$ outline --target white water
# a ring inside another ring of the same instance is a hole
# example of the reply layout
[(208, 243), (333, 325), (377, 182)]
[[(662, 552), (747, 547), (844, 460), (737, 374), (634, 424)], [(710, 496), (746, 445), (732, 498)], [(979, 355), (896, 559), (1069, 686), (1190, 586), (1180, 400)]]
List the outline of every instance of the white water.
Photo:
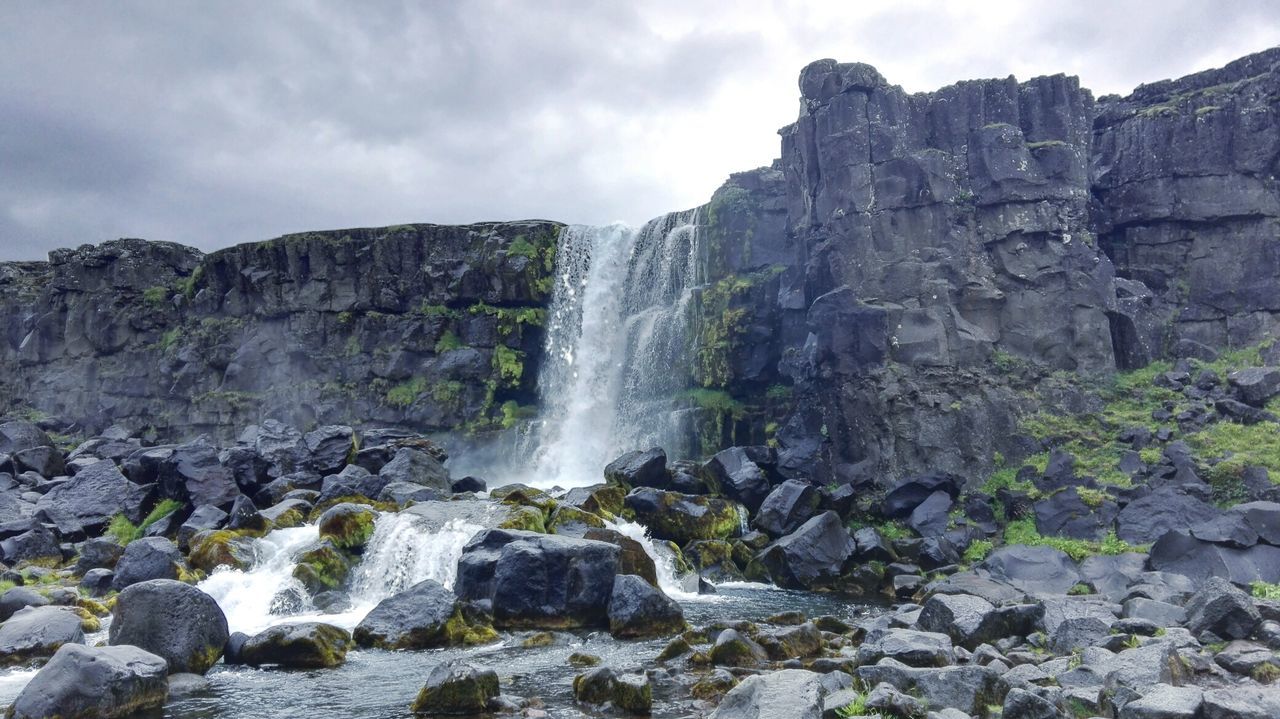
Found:
[[(408, 513), (393, 513), (380, 516), (361, 562), (353, 570), (349, 609), (338, 613), (320, 613), (312, 606), (305, 588), (292, 576), (297, 556), (319, 540), (318, 529), (313, 525), (274, 531), (255, 541), (257, 558), (253, 567), (244, 571), (227, 568), (218, 569), (198, 586), (216, 600), (226, 615), (230, 630), (253, 634), (277, 624), (316, 620), (352, 629), (382, 600), (429, 578), (451, 588), (456, 578), (457, 564), (463, 545), (483, 527), (457, 519), (451, 520), (434, 533), (422, 526), (422, 520)], [(292, 603), (281, 600), (294, 597)]]
[(583, 486), (601, 482), (603, 466), (626, 451), (660, 445), (678, 452), (682, 443), (672, 418), (673, 400), (688, 384), (690, 362), (687, 332), (692, 289), (699, 283), (699, 217), (695, 210), (656, 218), (638, 229), (619, 224), (601, 227), (571, 226), (562, 231), (557, 251), (557, 274), (544, 348), (544, 361), (539, 378), (542, 410), (533, 432), (533, 469), (525, 481), (536, 486)]
[(679, 601), (703, 601), (714, 600), (715, 595), (705, 595), (686, 591), (677, 576), (674, 553), (665, 546), (653, 541), (644, 525), (634, 522), (615, 520), (612, 524), (613, 529), (640, 543), (655, 564), (655, 571), (659, 586), (668, 596)]

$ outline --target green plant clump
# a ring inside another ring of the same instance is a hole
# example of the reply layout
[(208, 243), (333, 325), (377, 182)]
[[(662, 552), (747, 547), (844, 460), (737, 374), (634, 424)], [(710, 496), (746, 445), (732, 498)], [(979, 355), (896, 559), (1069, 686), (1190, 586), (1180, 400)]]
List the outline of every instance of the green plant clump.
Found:
[(160, 501), (144, 519), (140, 524), (135, 525), (126, 517), (122, 514), (115, 515), (110, 521), (106, 530), (106, 534), (112, 537), (122, 546), (126, 546), (133, 541), (142, 537), (152, 525), (177, 511), (183, 507), (182, 503), (172, 499), (165, 499)]
[(426, 381), (421, 378), (414, 378), (397, 385), (388, 390), (385, 396), (385, 401), (387, 405), (400, 408), (406, 408), (412, 405), (427, 389)]
[(443, 334), (437, 341), (434, 348), (436, 354), (442, 354), (449, 351), (459, 349), (465, 346), (456, 334), (451, 330), (446, 330)]
[(984, 560), (993, 549), (993, 543), (989, 540), (976, 540), (970, 544), (963, 554), (963, 561), (971, 565), (976, 564)]
[(1250, 587), (1252, 595), (1257, 598), (1275, 600), (1280, 600), (1280, 584), (1275, 584), (1269, 583), (1259, 580), (1251, 583)]

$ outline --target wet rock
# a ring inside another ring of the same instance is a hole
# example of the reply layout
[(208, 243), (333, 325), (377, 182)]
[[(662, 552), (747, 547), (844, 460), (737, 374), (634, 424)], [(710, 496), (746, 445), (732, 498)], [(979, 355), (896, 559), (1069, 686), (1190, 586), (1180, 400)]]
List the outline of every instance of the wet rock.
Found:
[(643, 674), (627, 674), (619, 675), (607, 667), (598, 667), (575, 677), (573, 684), (575, 699), (580, 702), (593, 705), (610, 704), (613, 708), (632, 714), (648, 715), (652, 708), (652, 690), (648, 678)]
[(69, 608), (52, 606), (30, 606), (17, 611), (0, 626), (0, 663), (8, 665), (20, 664), (36, 659), (51, 657), (64, 644), (84, 644), (81, 617)]
[(298, 527), (304, 524), (312, 508), (312, 504), (301, 499), (292, 498), (284, 499), (265, 509), (260, 510), (260, 514), (266, 522), (269, 529), (282, 529)]
[(218, 660), (227, 644), (229, 635), (225, 616), (213, 598), (193, 586), (172, 580), (158, 579), (131, 585), (121, 592), (117, 598), (109, 631), (109, 643), (113, 645), (135, 645), (160, 656), (167, 661), (170, 672), (203, 674)]
[(359, 549), (365, 546), (373, 534), (378, 513), (368, 506), (348, 503), (343, 503), (334, 506), (324, 512), (317, 523), (320, 537), (328, 540), (341, 549)]
[(485, 480), (481, 478), (471, 476), (467, 476), (452, 481), (451, 486), (451, 491), (455, 493), (481, 493), (487, 491), (487, 484)]
[(249, 638), (240, 649), (239, 660), (250, 666), (273, 665), (285, 668), (330, 668), (341, 665), (351, 644), (351, 635), (345, 630), (332, 625), (316, 622), (303, 622), (272, 627)]
[(753, 525), (758, 529), (774, 537), (779, 537), (791, 533), (817, 513), (821, 498), (816, 488), (809, 483), (796, 480), (787, 480), (773, 489), (763, 501), (753, 521)]
[(216, 568), (224, 566), (240, 570), (245, 570), (252, 566), (256, 557), (253, 539), (225, 530), (211, 530), (200, 532), (191, 539), (188, 561), (191, 566), (211, 574)]
[(152, 710), (160, 710), (169, 694), (165, 659), (133, 646), (101, 647), (93, 648), (70, 644), (62, 647), (19, 694), (9, 711), (10, 719), (46, 719), (53, 716), (62, 719), (117, 719)]
[(752, 666), (767, 659), (767, 652), (756, 642), (734, 629), (724, 629), (715, 639), (710, 654), (712, 664), (723, 666), (743, 667)]
[(904, 629), (890, 629), (878, 635), (868, 636), (867, 641), (858, 649), (858, 662), (863, 665), (872, 664), (884, 658), (890, 658), (907, 666), (920, 667), (942, 667), (952, 663), (952, 643), (949, 637), (945, 634)]
[(498, 627), (551, 629), (609, 625), (607, 611), (618, 564), (619, 548), (610, 543), (513, 530), (491, 529), (479, 533), (466, 544), (459, 562), (455, 593), (463, 601), (480, 601), (488, 604)]
[(681, 494), (641, 486), (626, 495), (625, 506), (634, 512), (637, 521), (645, 525), (655, 538), (670, 540), (682, 545), (688, 542), (700, 539), (723, 539), (741, 534), (743, 517), (740, 505), (730, 501), (703, 496)]
[(103, 460), (83, 469), (73, 477), (45, 493), (36, 504), (36, 516), (55, 525), (60, 533), (67, 535), (81, 534), (98, 535), (115, 515), (122, 514), (135, 523), (142, 520), (142, 504), (147, 496), (147, 489), (128, 481), (111, 460)]
[(1249, 637), (1260, 622), (1261, 617), (1251, 598), (1226, 580), (1213, 576), (1205, 581), (1187, 604), (1187, 626), (1194, 634), (1209, 631), (1225, 639), (1244, 639)]
[(779, 671), (747, 677), (724, 696), (716, 710), (711, 715), (711, 719), (820, 719), (823, 714), (826, 689), (819, 674), (810, 671), (795, 669), (785, 669)]
[(180, 674), (171, 675), (168, 679), (168, 689), (167, 698), (171, 701), (175, 699), (187, 697), (205, 692), (210, 688), (210, 681), (203, 676), (194, 674)]
[(162, 537), (146, 537), (129, 543), (116, 564), (113, 587), (119, 591), (134, 584), (155, 579), (178, 579), (183, 562), (180, 550), (169, 540)]
[(647, 450), (628, 452), (609, 463), (604, 470), (604, 476), (608, 482), (629, 487), (650, 487), (660, 489), (668, 488), (669, 480), (667, 469), (667, 457), (665, 451), (658, 446)]
[(457, 599), (452, 592), (433, 580), (426, 580), (382, 601), (359, 623), (352, 634), (357, 646), (387, 649), (422, 649), (452, 644), (463, 643), (467, 626), (460, 613)]
[(297, 555), (293, 575), (312, 595), (337, 589), (344, 584), (352, 568), (352, 559), (330, 540), (322, 539)]
[(412, 705), (411, 709), (415, 714), (431, 716), (438, 715), (471, 715), (486, 712), (489, 702), (498, 696), (500, 691), (498, 676), (492, 669), (460, 660), (453, 660), (433, 667)]
[(685, 627), (683, 612), (679, 604), (665, 595), (662, 591), (638, 576), (621, 574), (615, 577), (609, 604), (608, 613), (610, 633), (616, 638), (633, 638), (663, 636), (681, 632)]
[(835, 512), (824, 512), (806, 522), (794, 532), (772, 543), (758, 555), (758, 559), (768, 570), (775, 583), (786, 587), (814, 589), (832, 586), (839, 581), (850, 558), (854, 555), (857, 545)]
[(617, 531), (605, 528), (591, 528), (582, 534), (583, 539), (607, 542), (620, 547), (617, 574), (630, 574), (640, 576), (653, 586), (658, 587), (655, 562), (640, 542)]

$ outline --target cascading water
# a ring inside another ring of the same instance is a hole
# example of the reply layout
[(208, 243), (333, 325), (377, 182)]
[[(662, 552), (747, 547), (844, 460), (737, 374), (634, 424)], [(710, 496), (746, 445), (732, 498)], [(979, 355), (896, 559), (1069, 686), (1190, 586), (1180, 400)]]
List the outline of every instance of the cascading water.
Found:
[(600, 227), (571, 226), (562, 232), (557, 253), (557, 278), (549, 317), (539, 384), (543, 407), (534, 434), (533, 470), (529, 481), (536, 485), (582, 486), (600, 481), (603, 465), (625, 451), (659, 445), (678, 452), (681, 441), (672, 418), (672, 400), (688, 383), (691, 290), (700, 282), (699, 210), (664, 215), (637, 229), (619, 224)]
[(354, 573), (349, 594), (350, 607), (341, 613), (315, 613), (305, 588), (292, 576), (299, 554), (316, 543), (320, 536), (315, 525), (273, 531), (255, 542), (256, 561), (249, 570), (219, 569), (198, 586), (216, 600), (225, 613), (231, 630), (254, 633), (275, 624), (312, 620), (353, 628), (380, 601), (429, 578), (451, 588), (456, 577), (457, 563), (466, 542), (484, 527), (461, 518), (453, 518), (434, 530), (424, 526), (423, 519), (408, 512), (383, 514), (375, 523), (375, 530)]

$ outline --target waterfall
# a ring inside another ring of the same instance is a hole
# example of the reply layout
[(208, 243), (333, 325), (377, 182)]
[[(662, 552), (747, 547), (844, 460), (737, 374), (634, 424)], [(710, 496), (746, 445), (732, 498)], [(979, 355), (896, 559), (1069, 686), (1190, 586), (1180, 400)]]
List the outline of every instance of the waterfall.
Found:
[(635, 522), (616, 520), (612, 522), (612, 529), (640, 543), (646, 552), (654, 562), (656, 576), (660, 588), (671, 598), (683, 601), (707, 599), (702, 595), (687, 591), (677, 574), (674, 554), (668, 547), (654, 542), (644, 526)]
[(352, 571), (349, 609), (336, 613), (317, 613), (305, 589), (293, 576), (297, 556), (319, 540), (318, 529), (313, 525), (273, 531), (255, 541), (256, 562), (247, 571), (220, 567), (198, 586), (215, 599), (226, 616), (231, 630), (253, 634), (275, 624), (314, 620), (322, 621), (351, 629), (380, 601), (429, 578), (451, 588), (456, 577), (458, 560), (467, 541), (484, 527), (462, 518), (453, 518), (432, 531), (424, 519), (409, 512), (383, 514), (376, 520), (374, 532), (359, 563)]
[(533, 471), (528, 481), (537, 485), (583, 486), (602, 481), (602, 467), (622, 452), (661, 445), (679, 453), (680, 437), (672, 417), (674, 396), (688, 387), (690, 362), (688, 329), (692, 288), (699, 283), (699, 210), (692, 210), (658, 217), (638, 229), (619, 224), (600, 227), (572, 226), (562, 231), (557, 252), (556, 283), (547, 328), (539, 387), (542, 400), (541, 416), (534, 429)]

